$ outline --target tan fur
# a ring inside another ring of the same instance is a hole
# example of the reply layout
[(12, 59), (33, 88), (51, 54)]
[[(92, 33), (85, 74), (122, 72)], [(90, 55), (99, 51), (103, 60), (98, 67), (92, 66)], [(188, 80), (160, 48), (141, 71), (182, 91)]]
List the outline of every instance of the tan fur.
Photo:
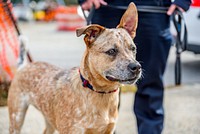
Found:
[[(77, 30), (78, 36), (85, 34), (85, 40), (87, 47), (81, 63), (80, 68), (73, 68), (70, 70), (65, 70), (49, 64), (48, 63), (36, 62), (28, 65), (17, 73), (12, 82), (8, 98), (8, 102), (10, 121), (10, 134), (19, 134), (24, 120), (25, 114), (29, 104), (34, 106), (43, 113), (46, 123), (46, 128), (44, 132), (46, 134), (52, 134), (56, 128), (60, 134), (112, 134), (114, 130), (117, 119), (118, 113), (117, 109), (119, 100), (118, 96), (119, 90), (118, 91), (106, 94), (102, 94), (95, 92), (98, 91), (109, 92), (118, 89), (120, 83), (126, 83), (130, 84), (135, 82), (141, 75), (141, 68), (139, 67), (134, 70), (130, 70), (127, 65), (139, 63), (135, 60), (135, 50), (131, 50), (135, 45), (132, 40), (126, 29), (121, 26), (117, 29), (107, 29), (98, 25), (92, 25), (82, 29)], [(95, 90), (93, 91), (86, 87), (82, 87), (82, 82), (80, 76), (80, 72), (84, 78), (88, 80)], [(113, 48), (117, 49), (117, 56), (112, 56), (106, 53)], [(128, 6), (129, 13), (136, 12), (135, 6)], [(134, 19), (132, 25), (137, 25), (137, 18)], [(125, 16), (123, 23), (126, 24), (126, 18)], [(112, 79), (107, 77), (113, 77)]]

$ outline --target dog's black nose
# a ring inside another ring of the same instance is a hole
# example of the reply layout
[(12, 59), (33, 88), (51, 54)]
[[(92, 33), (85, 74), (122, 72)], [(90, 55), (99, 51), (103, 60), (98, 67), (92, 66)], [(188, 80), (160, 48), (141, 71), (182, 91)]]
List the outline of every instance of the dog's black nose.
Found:
[(129, 70), (130, 69), (133, 73), (133, 71), (139, 71), (137, 70), (141, 69), (141, 65), (138, 63), (131, 63), (127, 66)]

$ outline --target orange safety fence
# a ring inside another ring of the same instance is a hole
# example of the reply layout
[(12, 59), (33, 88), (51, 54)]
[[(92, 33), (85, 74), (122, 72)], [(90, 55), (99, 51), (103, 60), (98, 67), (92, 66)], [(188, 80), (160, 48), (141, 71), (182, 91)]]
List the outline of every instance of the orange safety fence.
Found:
[(55, 20), (56, 20), (58, 26), (58, 30), (65, 31), (73, 31), (80, 27), (85, 26), (86, 24), (86, 23), (85, 19), (82, 18), (78, 15), (77, 10), (77, 6), (59, 6), (56, 10)]
[(6, 81), (11, 81), (14, 76), (15, 71), (16, 73), (17, 66), (17, 62), (19, 55), (19, 43), (18, 36), (16, 30), (7, 10), (8, 10), (8, 7), (12, 12), (12, 5), (10, 1), (7, 1), (7, 5), (3, 0), (0, 0), (0, 74), (0, 83)]

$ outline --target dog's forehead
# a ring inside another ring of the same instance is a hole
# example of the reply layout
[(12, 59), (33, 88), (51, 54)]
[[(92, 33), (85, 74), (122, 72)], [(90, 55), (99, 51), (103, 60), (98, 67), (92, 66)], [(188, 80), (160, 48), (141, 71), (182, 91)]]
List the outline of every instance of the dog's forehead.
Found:
[(125, 29), (121, 28), (116, 28), (118, 29), (114, 28), (112, 29), (107, 29), (106, 28), (105, 33), (109, 38), (109, 36), (114, 37), (123, 37), (121, 38), (129, 37), (127, 38), (131, 39), (131, 37)]
[(99, 36), (95, 42), (98, 44), (110, 43), (112, 44), (116, 43), (119, 44), (123, 43), (124, 44), (133, 44), (133, 40), (126, 30), (122, 28), (116, 28), (118, 29), (112, 28), (114, 29), (105, 29), (103, 33)]

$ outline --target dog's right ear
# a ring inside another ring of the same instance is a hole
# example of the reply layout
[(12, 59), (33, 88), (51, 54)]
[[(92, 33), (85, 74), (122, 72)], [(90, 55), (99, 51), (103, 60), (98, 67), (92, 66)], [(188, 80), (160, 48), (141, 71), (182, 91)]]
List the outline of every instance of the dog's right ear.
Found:
[(98, 36), (105, 30), (105, 27), (99, 26), (101, 25), (93, 24), (88, 26), (87, 26), (76, 30), (76, 33), (77, 37), (82, 36), (80, 35), (85, 34), (84, 40), (87, 46), (88, 46), (93, 43)]

